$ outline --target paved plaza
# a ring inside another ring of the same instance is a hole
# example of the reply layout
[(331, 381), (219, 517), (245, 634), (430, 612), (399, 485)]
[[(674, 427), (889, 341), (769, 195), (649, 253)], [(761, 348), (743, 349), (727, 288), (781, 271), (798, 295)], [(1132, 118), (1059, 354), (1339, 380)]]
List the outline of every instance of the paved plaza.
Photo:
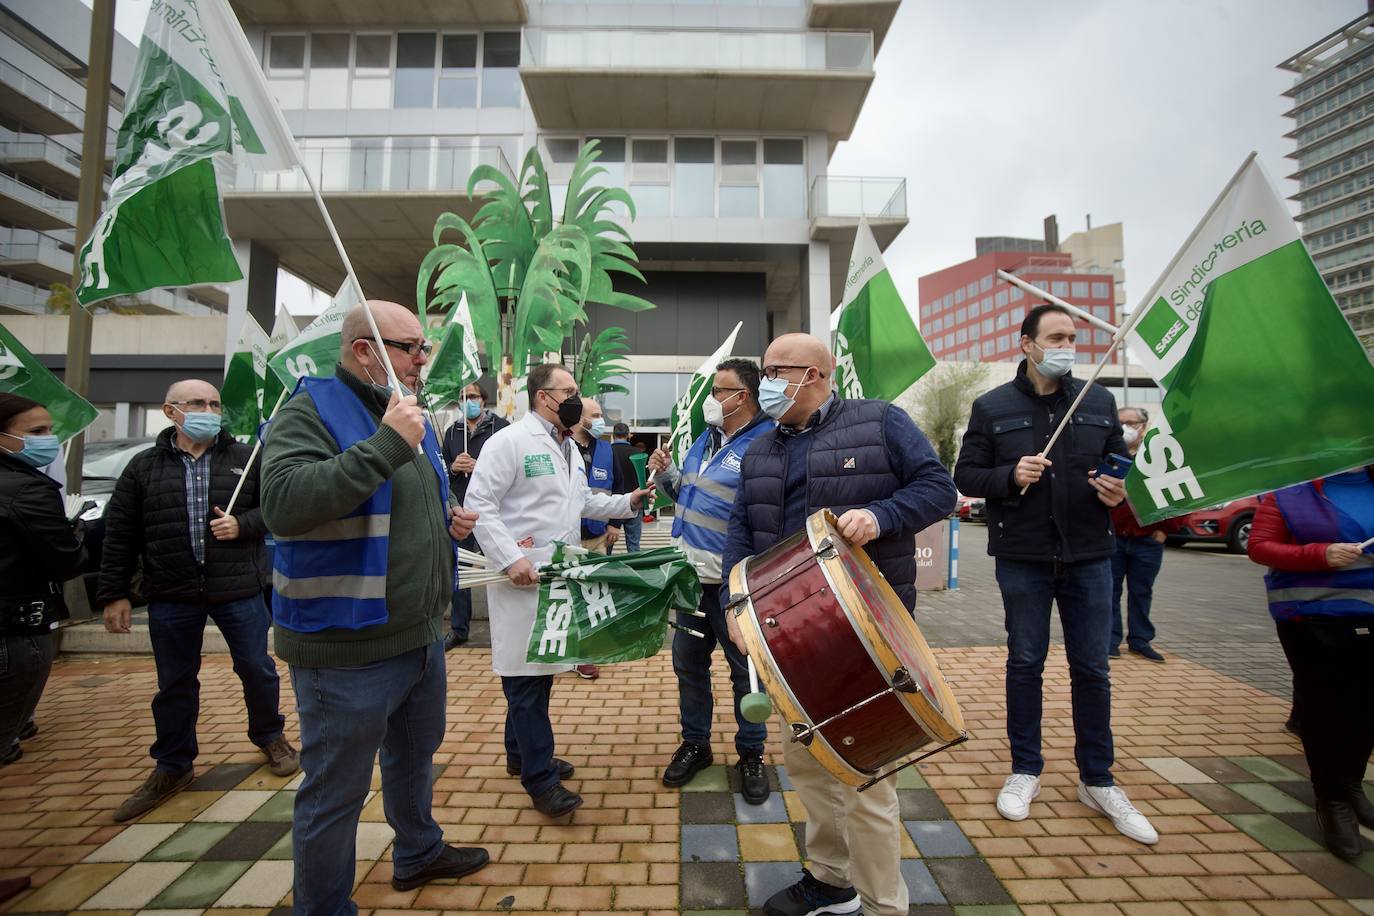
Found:
[[(992, 803), (1009, 765), (1003, 718), (1001, 609), (980, 528), (964, 526), (960, 591), (924, 595), (919, 619), (964, 710), (972, 740), (900, 775), (905, 874), (915, 914), (1268, 914), (1374, 913), (1374, 851), (1348, 866), (1320, 848), (1301, 747), (1282, 727), (1288, 710), (1286, 669), (1264, 610), (1259, 570), (1245, 560), (1194, 547), (1167, 552), (1156, 614), (1166, 665), (1128, 657), (1112, 664), (1118, 780), (1159, 829), (1162, 841), (1152, 849), (1126, 839), (1075, 800), (1068, 684), (1062, 649), (1054, 647), (1047, 672), (1045, 789), (1025, 822), (1003, 821)], [(502, 694), (485, 648), (463, 648), (449, 654), (449, 728), (436, 760), (435, 805), (449, 840), (488, 847), (494, 864), (468, 879), (398, 893), (390, 888), (389, 830), (374, 796), (359, 829), (356, 901), (364, 912), (744, 913), (799, 875), (805, 821), (772, 733), (768, 758), (777, 793), (763, 807), (744, 804), (727, 766), (712, 767), (683, 790), (667, 790), (658, 778), (678, 740), (675, 680), (668, 655), (605, 669), (599, 681), (559, 678), (552, 701), (560, 753), (579, 768), (570, 785), (587, 799), (568, 824), (542, 818), (504, 768)], [(248, 740), (238, 685), (225, 656), (208, 656), (203, 673), (198, 780), (189, 790), (130, 826), (113, 825), (111, 812), (147, 776), (154, 674), (151, 658), (77, 656), (58, 660), (23, 760), (0, 771), (0, 876), (30, 874), (36, 887), (5, 906), (6, 912), (195, 913), (268, 914), (291, 907), (290, 816), (298, 778), (275, 779)], [(727, 683), (717, 672), (716, 763), (733, 763)], [(289, 736), (297, 726), (282, 665)]]

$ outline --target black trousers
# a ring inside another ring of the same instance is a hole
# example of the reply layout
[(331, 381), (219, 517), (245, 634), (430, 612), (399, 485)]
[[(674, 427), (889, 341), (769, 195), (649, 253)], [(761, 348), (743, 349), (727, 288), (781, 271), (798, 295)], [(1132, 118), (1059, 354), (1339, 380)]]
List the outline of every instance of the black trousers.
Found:
[(1325, 800), (1342, 800), (1362, 782), (1367, 764), (1374, 749), (1374, 631), (1374, 619), (1349, 622), (1277, 622), (1278, 635), (1292, 669), (1294, 685), (1294, 703), (1300, 723), (1302, 739), (1316, 797)]

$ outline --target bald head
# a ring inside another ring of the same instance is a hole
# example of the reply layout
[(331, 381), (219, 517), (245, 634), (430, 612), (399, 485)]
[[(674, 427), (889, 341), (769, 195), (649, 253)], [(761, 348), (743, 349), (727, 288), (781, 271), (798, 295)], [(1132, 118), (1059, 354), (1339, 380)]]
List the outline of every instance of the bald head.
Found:
[(784, 425), (794, 426), (803, 424), (830, 396), (834, 359), (826, 343), (813, 335), (792, 332), (776, 338), (767, 349), (763, 363), (765, 377), (771, 369), (776, 369), (776, 378), (787, 381), (786, 395), (795, 399), (791, 407), (777, 419)]
[[(383, 385), (388, 383), (387, 368), (377, 347), (363, 306), (358, 306), (347, 312), (341, 327), (341, 363), (344, 368), (361, 378)], [(423, 344), (424, 336), (417, 315), (398, 303), (382, 300), (369, 300), (367, 305), (383, 339), (402, 344)], [(401, 382), (413, 391), (417, 388), (420, 369), (428, 360), (423, 353), (407, 354), (405, 350), (388, 344), (383, 350)]]
[(164, 399), (164, 404), (172, 404), (193, 399), (200, 399), (205, 401), (218, 400), (219, 392), (213, 385), (206, 381), (198, 379), (187, 379), (173, 383), (168, 389)]

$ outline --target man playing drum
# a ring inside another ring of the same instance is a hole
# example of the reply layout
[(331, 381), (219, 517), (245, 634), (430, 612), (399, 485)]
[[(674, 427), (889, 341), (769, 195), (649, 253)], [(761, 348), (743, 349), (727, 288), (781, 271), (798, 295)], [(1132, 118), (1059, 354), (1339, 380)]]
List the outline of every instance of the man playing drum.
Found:
[[(801, 529), (810, 513), (827, 507), (839, 517), (839, 531), (853, 546), (863, 546), (909, 611), (916, 604), (914, 534), (951, 513), (957, 498), (953, 482), (926, 438), (903, 411), (884, 401), (842, 399), (832, 389), (833, 358), (825, 342), (809, 334), (787, 334), (772, 342), (765, 355), (759, 404), (780, 426), (756, 439), (744, 457), (723, 560), (722, 580), (728, 583), (730, 570), (744, 558), (761, 553)], [(799, 882), (772, 895), (763, 909), (770, 916), (857, 912), (889, 916), (908, 913), (909, 895), (899, 869), (902, 830), (895, 784), (886, 780), (863, 792), (838, 780), (797, 743), (784, 741), (784, 763), (807, 812), (806, 848), (811, 862)], [(726, 616), (732, 641), (745, 652), (733, 612)]]

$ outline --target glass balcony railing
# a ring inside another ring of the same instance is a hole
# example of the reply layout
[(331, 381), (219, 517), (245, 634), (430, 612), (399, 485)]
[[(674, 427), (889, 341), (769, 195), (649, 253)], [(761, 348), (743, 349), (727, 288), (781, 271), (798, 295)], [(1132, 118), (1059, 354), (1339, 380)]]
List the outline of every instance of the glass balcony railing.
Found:
[(80, 153), (50, 138), (32, 134), (18, 134), (0, 141), (0, 159), (41, 159), (64, 168), (74, 174), (79, 175), (81, 163)]
[[(363, 145), (302, 149), (303, 164), (323, 192), (453, 191), (465, 193), (470, 174), (478, 165), (491, 165), (514, 182), (514, 173), (500, 146), (433, 147), (424, 145), (387, 147), (383, 138), (377, 146)], [(234, 189), (240, 191), (309, 192), (309, 186), (302, 172), (255, 173), (246, 168), (239, 168)]]
[(74, 254), (70, 245), (65, 245), (58, 239), (38, 231), (17, 229), (0, 230), (0, 268), (9, 262), (37, 263), (58, 271), (72, 271)]
[(24, 72), (20, 68), (5, 60), (0, 60), (0, 80), (18, 90), (21, 94), (79, 128), (82, 124), (84, 109), (54, 91)]
[(0, 195), (11, 197), (31, 207), (47, 212), (54, 218), (71, 225), (75, 225), (76, 215), (76, 203), (52, 197), (41, 190), (11, 176), (0, 174)]
[(862, 217), (877, 219), (903, 219), (907, 218), (905, 179), (832, 176), (819, 176), (813, 180), (811, 191), (811, 214), (813, 218), (825, 217), (855, 219)]
[(32, 314), (40, 314), (47, 311), (47, 303), (50, 291), (9, 277), (0, 276), (0, 306)]
[(665, 29), (568, 29), (525, 29), (522, 67), (603, 70), (639, 70), (676, 69), (719, 71), (871, 72), (873, 64), (872, 34), (868, 32), (825, 31), (757, 31)]

